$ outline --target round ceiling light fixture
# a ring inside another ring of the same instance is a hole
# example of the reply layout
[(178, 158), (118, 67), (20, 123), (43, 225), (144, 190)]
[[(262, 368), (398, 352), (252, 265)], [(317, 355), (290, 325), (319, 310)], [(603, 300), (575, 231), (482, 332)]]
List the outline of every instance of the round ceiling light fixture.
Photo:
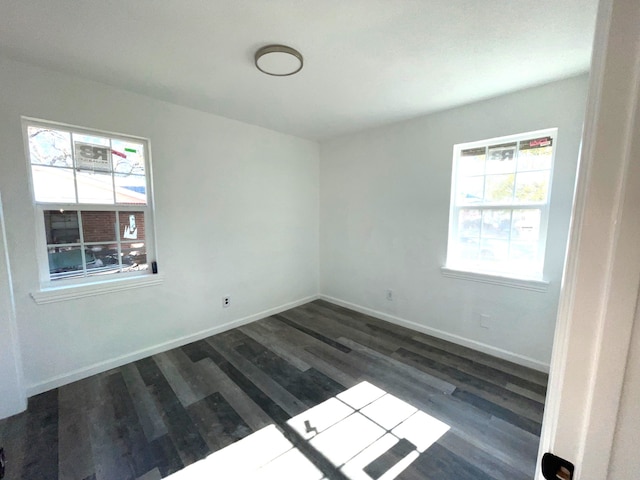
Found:
[(290, 47), (282, 45), (269, 45), (259, 49), (255, 54), (255, 65), (263, 73), (274, 76), (287, 76), (292, 75), (300, 71), (303, 66), (303, 57), (298, 51)]

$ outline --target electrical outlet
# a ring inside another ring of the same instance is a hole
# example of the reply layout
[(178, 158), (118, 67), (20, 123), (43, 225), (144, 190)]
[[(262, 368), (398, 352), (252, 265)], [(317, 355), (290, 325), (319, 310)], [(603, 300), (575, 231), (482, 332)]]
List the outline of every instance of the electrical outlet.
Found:
[(480, 326), (483, 328), (489, 329), (490, 327), (489, 325), (491, 316), (487, 314), (480, 314)]
[(225, 309), (226, 308), (230, 306), (230, 296), (224, 296), (222, 299), (222, 305)]
[(393, 290), (389, 289), (387, 290), (386, 291), (386, 299), (389, 301), (393, 301)]

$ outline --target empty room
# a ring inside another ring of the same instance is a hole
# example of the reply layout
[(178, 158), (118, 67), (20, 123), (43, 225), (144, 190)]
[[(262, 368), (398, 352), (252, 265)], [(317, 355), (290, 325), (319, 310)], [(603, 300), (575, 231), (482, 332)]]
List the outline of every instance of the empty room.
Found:
[(0, 0), (0, 452), (0, 479), (150, 480), (159, 479), (576, 479), (631, 478), (639, 461), (628, 445), (640, 416), (637, 407), (639, 338), (635, 311), (640, 275), (637, 241), (637, 134), (638, 75), (640, 7), (630, 0), (521, 1), (507, 6), (497, 1), (367, 0), (314, 2), (288, 0), (140, 1)]

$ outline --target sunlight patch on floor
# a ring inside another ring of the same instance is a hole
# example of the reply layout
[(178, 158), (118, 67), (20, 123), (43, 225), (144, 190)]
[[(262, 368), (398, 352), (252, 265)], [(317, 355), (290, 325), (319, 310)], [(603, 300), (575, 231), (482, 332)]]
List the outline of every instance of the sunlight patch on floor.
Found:
[(278, 480), (324, 480), (327, 469), (339, 470), (350, 480), (391, 480), (395, 478), (449, 430), (449, 426), (368, 382), (363, 382), (292, 418), (283, 426), (270, 425), (170, 476), (169, 480), (194, 480), (204, 478)]

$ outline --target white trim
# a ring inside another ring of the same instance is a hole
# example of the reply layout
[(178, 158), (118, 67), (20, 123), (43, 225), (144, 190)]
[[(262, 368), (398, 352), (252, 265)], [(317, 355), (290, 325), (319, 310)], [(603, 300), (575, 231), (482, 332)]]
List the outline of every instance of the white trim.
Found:
[(321, 294), (319, 298), (334, 304), (398, 325), (417, 331), (463, 346), (485, 353), (489, 355), (546, 373), (549, 371), (549, 364), (540, 361), (529, 357), (486, 344), (441, 330), (429, 327), (398, 317), (329, 296)]
[(441, 267), (441, 271), (442, 275), (447, 277), (483, 283), (493, 284), (508, 287), (538, 292), (547, 292), (550, 282), (542, 280), (527, 279), (523, 279), (504, 276), (454, 269), (446, 267)]
[(15, 300), (9, 253), (7, 249), (7, 244), (5, 222), (1, 194), (0, 196), (0, 274), (6, 278), (8, 288), (1, 294), (6, 295), (7, 303), (7, 311), (3, 310), (0, 314), (5, 315), (8, 326), (10, 341), (10, 358), (12, 357), (14, 361), (9, 363), (9, 365), (3, 365), (3, 368), (12, 370), (16, 380), (16, 387), (17, 391), (15, 393), (4, 391), (2, 404), (0, 407), (0, 420), (19, 413), (27, 409), (27, 399), (24, 389), (24, 381), (22, 355), (20, 346), (15, 305)]
[(127, 133), (123, 133), (106, 130), (84, 127), (78, 125), (27, 116), (21, 116), (21, 119), (25, 121), (31, 125), (35, 125), (47, 128), (53, 126), (60, 130), (79, 133), (85, 135), (93, 135), (97, 133), (97, 136), (110, 136), (119, 140), (128, 141), (126, 140), (133, 139), (150, 143), (150, 139), (147, 137), (132, 135)]
[(30, 294), (34, 301), (39, 305), (65, 301), (105, 294), (136, 288), (152, 286), (161, 284), (164, 280), (164, 275), (160, 274), (146, 274), (129, 278), (119, 278), (110, 280), (93, 282), (91, 284), (67, 286), (55, 288), (47, 288)]
[[(589, 92), (572, 223), (556, 328), (548, 393), (542, 427), (539, 457), (547, 450), (575, 463), (575, 479), (608, 479), (614, 435), (636, 307), (640, 274), (640, 253), (637, 248), (640, 231), (637, 222), (640, 186), (640, 170), (636, 161), (640, 145), (639, 127), (640, 113), (638, 80), (640, 76), (640, 4), (635, 0), (601, 0), (598, 11)], [(539, 465), (535, 479), (542, 479)]]
[(41, 382), (27, 386), (26, 391), (28, 397), (33, 396), (64, 385), (104, 372), (158, 353), (164, 352), (208, 337), (261, 319), (310, 302), (319, 299), (318, 295), (313, 295), (254, 314), (188, 335), (111, 359), (107, 360), (63, 374)]

